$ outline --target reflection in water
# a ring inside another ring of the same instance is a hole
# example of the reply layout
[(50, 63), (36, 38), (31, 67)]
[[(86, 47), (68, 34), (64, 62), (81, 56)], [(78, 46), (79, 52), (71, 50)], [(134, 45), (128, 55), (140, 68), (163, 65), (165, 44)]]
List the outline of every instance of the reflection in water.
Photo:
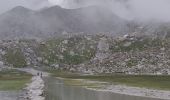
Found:
[(46, 80), (45, 78), (46, 86), (46, 91), (47, 95), (46, 96), (46, 100), (163, 100), (161, 99), (156, 99), (140, 97), (135, 96), (131, 96), (119, 94), (107, 92), (99, 92), (91, 90), (86, 89), (81, 87), (69, 86), (64, 85), (62, 81), (63, 80), (59, 80), (55, 78), (47, 78)]
[(19, 92), (15, 91), (7, 92), (9, 91), (0, 91), (0, 100), (18, 100), (18, 98)]

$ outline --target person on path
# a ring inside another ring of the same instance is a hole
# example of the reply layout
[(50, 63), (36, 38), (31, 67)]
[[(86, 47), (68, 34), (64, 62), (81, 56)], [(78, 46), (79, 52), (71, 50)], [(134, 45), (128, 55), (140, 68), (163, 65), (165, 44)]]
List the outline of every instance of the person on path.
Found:
[(39, 76), (39, 72), (37, 72), (37, 76)]
[(42, 71), (41, 73), (41, 79), (42, 77)]

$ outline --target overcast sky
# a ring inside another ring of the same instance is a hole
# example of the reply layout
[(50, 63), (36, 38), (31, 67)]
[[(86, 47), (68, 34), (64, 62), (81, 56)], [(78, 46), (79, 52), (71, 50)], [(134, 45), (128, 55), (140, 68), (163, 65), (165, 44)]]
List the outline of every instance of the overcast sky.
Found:
[(119, 16), (123, 17), (127, 19), (131, 19), (144, 20), (151, 20), (162, 21), (166, 21), (164, 22), (170, 21), (170, 0), (49, 0), (51, 3), (56, 4), (62, 5), (64, 7), (72, 5), (74, 5), (70, 2), (75, 1), (79, 3), (82, 2), (85, 4), (106, 4), (108, 3), (116, 14)]

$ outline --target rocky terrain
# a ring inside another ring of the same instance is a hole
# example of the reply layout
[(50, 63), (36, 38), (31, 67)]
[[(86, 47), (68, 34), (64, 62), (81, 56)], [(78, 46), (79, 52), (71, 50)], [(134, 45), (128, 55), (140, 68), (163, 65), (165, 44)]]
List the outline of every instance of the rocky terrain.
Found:
[(115, 73), (138, 74), (169, 74), (169, 68), (170, 63), (169, 52), (169, 43), (170, 25), (167, 21), (167, 23), (151, 21), (145, 22), (138, 22), (124, 19), (116, 15), (110, 8), (103, 6), (88, 6), (79, 8), (71, 9), (62, 8), (58, 6), (55, 6), (35, 11), (19, 6), (12, 9), (11, 10), (0, 15), (0, 68), (3, 68), (5, 64), (8, 67), (47, 66), (56, 69), (73, 71), (78, 72), (91, 74), (98, 73)]
[[(43, 81), (42, 77), (47, 77), (48, 75), (48, 73), (43, 72), (35, 70), (36, 69), (28, 68), (22, 68), (18, 69), (18, 70), (26, 72), (32, 74), (33, 76), (30, 83), (26, 85), (28, 86), (25, 88), (24, 89), (22, 93), (20, 93), (19, 98), (19, 100), (45, 100), (44, 93), (44, 86), (45, 88), (44, 79)], [(36, 74), (39, 73), (39, 75)]]
[(1, 41), (0, 47), (0, 51), (1, 65), (4, 65), (13, 67), (44, 66), (55, 69), (72, 71), (73, 72), (79, 72), (88, 74), (101, 73), (115, 73), (138, 74), (158, 74), (156, 75), (165, 74), (170, 74), (170, 68), (169, 45), (170, 47), (169, 41), (170, 41), (169, 37), (161, 37), (154, 35), (140, 35), (136, 33), (128, 34), (116, 37), (109, 36), (102, 34), (76, 34), (72, 35), (68, 34), (64, 34), (60, 37), (55, 37), (40, 41), (36, 40), (21, 40)]

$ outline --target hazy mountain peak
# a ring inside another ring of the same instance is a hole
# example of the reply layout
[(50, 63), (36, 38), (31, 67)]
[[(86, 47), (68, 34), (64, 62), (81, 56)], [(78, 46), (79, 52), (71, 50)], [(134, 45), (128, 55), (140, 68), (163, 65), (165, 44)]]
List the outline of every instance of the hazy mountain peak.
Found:
[(51, 14), (52, 13), (57, 13), (59, 11), (60, 12), (64, 11), (65, 8), (63, 8), (57, 5), (50, 7), (40, 10), (41, 13)]
[(12, 12), (21, 12), (19, 13), (24, 12), (31, 12), (32, 10), (24, 7), (22, 6), (18, 6), (10, 10)]

